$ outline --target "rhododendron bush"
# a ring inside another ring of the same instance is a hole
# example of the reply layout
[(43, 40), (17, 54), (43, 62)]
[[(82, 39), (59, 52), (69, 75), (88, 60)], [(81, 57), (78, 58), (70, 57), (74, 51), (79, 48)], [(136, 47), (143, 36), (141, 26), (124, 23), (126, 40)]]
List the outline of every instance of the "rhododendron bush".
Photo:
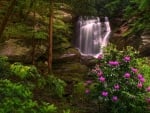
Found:
[[(150, 113), (149, 105), (150, 101), (150, 94), (149, 96), (150, 89), (149, 82), (150, 76), (148, 72), (145, 78), (145, 72), (141, 71), (142, 65), (146, 65), (148, 71), (148, 67), (150, 70), (150, 68), (147, 63), (147, 60), (143, 58), (139, 58), (139, 56), (138, 52), (133, 49), (132, 47), (128, 47), (124, 50), (123, 51), (119, 51), (113, 46), (110, 47), (114, 49), (110, 49), (106, 50), (105, 56), (100, 56), (98, 57), (96, 66), (92, 69), (89, 75), (89, 80), (86, 81), (86, 86), (85, 84), (86, 89), (85, 93), (89, 96), (90, 96), (98, 102), (99, 102), (101, 106), (105, 106), (105, 109), (110, 113)], [(138, 60), (141, 59), (143, 60)]]

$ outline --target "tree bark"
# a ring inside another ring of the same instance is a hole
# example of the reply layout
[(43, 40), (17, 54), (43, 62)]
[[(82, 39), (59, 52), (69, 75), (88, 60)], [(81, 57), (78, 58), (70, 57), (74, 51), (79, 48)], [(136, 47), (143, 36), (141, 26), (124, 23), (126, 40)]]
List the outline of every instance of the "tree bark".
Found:
[[(36, 46), (35, 39), (35, 32), (37, 32), (36, 29), (36, 20), (35, 9), (35, 5), (32, 7), (34, 8), (34, 12), (33, 17), (34, 15), (33, 20), (33, 27), (34, 25), (33, 30), (34, 28), (32, 39), (32, 63), (34, 66), (35, 62), (35, 50)], [(33, 1), (35, 4), (35, 0)]]
[(4, 17), (2, 21), (2, 23), (0, 29), (0, 39), (1, 39), (3, 32), (4, 31), (10, 16), (11, 16), (12, 13), (16, 3), (16, 0), (11, 0), (11, 4), (9, 6), (5, 16)]
[(53, 43), (53, 1), (51, 0), (50, 8), (50, 12), (49, 23), (49, 42), (48, 55), (48, 73), (52, 73), (52, 57), (53, 53), (52, 55)]

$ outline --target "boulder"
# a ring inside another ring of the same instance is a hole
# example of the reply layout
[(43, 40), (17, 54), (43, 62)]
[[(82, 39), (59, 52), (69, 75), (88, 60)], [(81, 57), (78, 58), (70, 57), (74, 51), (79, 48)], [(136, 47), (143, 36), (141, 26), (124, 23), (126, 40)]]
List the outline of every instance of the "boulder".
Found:
[(61, 53), (54, 53), (53, 60), (54, 58), (53, 62), (56, 63), (69, 62), (79, 62), (80, 60), (81, 55), (80, 54), (78, 50), (74, 48), (70, 48), (68, 49), (63, 53), (59, 54)]
[[(133, 19), (137, 19), (136, 18), (132, 18), (126, 22), (121, 21), (123, 22), (121, 25), (121, 22), (119, 27), (118, 25), (115, 29), (114, 31), (113, 29), (112, 37), (110, 38), (110, 42), (116, 45), (118, 49), (122, 50), (124, 48), (127, 46), (131, 46), (133, 47), (140, 52), (141, 56), (148, 56), (146, 57), (150, 56), (150, 31), (145, 29), (143, 33), (140, 36), (140, 33), (136, 34), (133, 34), (129, 36), (127, 35), (130, 30), (129, 24), (131, 24), (133, 20)], [(116, 20), (115, 23), (117, 22)]]
[[(31, 63), (32, 59), (32, 49), (31, 40), (25, 39), (9, 39), (4, 42), (0, 44), (0, 55), (3, 56), (7, 56), (10, 61), (14, 62), (18, 62)], [(46, 48), (45, 46), (41, 44), (37, 44), (35, 50), (35, 60), (39, 58), (41, 56), (46, 52)]]

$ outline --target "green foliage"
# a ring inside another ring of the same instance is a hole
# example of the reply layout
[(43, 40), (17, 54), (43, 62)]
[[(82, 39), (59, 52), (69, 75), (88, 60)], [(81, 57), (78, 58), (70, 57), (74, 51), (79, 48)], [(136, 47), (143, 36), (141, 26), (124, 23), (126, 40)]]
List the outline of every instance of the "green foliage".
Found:
[(148, 71), (148, 68), (150, 68), (150, 66), (146, 64), (144, 64), (146, 60), (142, 59), (143, 58), (138, 58), (138, 52), (133, 49), (132, 47), (128, 47), (123, 51), (118, 51), (114, 46), (112, 47), (111, 45), (111, 47), (107, 49), (105, 57), (100, 56), (98, 59), (98, 62), (94, 69), (92, 69), (91, 76), (92, 79), (90, 81), (86, 82), (88, 90), (87, 94), (92, 97), (92, 99), (96, 100), (106, 106), (107, 112), (114, 113), (126, 113), (130, 110), (130, 113), (149, 113), (149, 110), (146, 108), (148, 107), (147, 100), (150, 94), (149, 95), (150, 89), (149, 91), (147, 87), (150, 85), (150, 83), (146, 81), (149, 81), (150, 77), (149, 78), (150, 71)]
[[(110, 16), (114, 16), (114, 13), (115, 13), (120, 10), (120, 6), (119, 5), (121, 5), (120, 1), (121, 2), (120, 0), (114, 0), (109, 2), (109, 3), (108, 2), (107, 3), (105, 3), (105, 8), (107, 10), (109, 9), (109, 12), (107, 11)], [(119, 6), (119, 7), (118, 7)]]
[(70, 109), (66, 109), (68, 110), (63, 110), (63, 113), (71, 113)]
[(95, 3), (96, 0), (71, 0), (69, 5), (71, 6), (73, 12), (77, 15), (92, 15), (92, 16), (97, 14), (97, 10), (95, 9), (95, 5), (96, 1)]
[(131, 0), (126, 8), (124, 8), (125, 13), (124, 14), (124, 18), (129, 19), (131, 20), (130, 25), (130, 29), (128, 30), (133, 31), (127, 34), (129, 35), (134, 34), (138, 34), (147, 29), (150, 29), (150, 23), (149, 25), (150, 18), (149, 20), (150, 11), (149, 13), (150, 5), (150, 1), (148, 0)]
[(149, 74), (150, 76), (150, 67), (149, 63), (150, 61), (146, 58), (140, 58), (136, 59), (137, 68), (141, 69), (138, 71), (143, 72), (141, 73), (145, 76), (146, 80), (145, 86), (148, 86), (150, 83)]
[(138, 4), (138, 8), (143, 11), (146, 10), (148, 10), (150, 7), (150, 1), (148, 0), (132, 0), (132, 2), (136, 2)]
[(42, 78), (44, 79), (40, 78), (38, 82), (40, 88), (44, 90), (45, 88), (47, 92), (48, 91), (51, 96), (55, 96), (56, 98), (56, 96), (62, 98), (64, 93), (65, 93), (65, 89), (66, 83), (62, 80), (52, 75), (50, 75), (46, 78)]
[(12, 24), (7, 27), (6, 28), (4, 32), (6, 38), (7, 37), (11, 37), (9, 36), (16, 37), (23, 37), (21, 38), (27, 37), (31, 37), (33, 33), (30, 31), (32, 31), (32, 27), (30, 27), (23, 23), (16, 23), (14, 24), (15, 23)]
[(22, 79), (31, 78), (31, 77), (35, 78), (40, 76), (38, 72), (37, 71), (36, 67), (34, 66), (25, 66), (20, 63), (15, 63), (11, 65), (10, 68), (11, 72), (15, 75)]
[(61, 52), (65, 50), (66, 48), (70, 47), (70, 44), (71, 38), (70, 38), (72, 33), (71, 29), (71, 25), (67, 23), (64, 23), (62, 20), (56, 19), (54, 25), (54, 42), (53, 42), (55, 46), (54, 45), (54, 50), (60, 51)]
[(57, 108), (52, 104), (51, 104), (44, 102), (43, 101), (43, 105), (40, 109), (39, 113), (56, 113)]
[(36, 32), (33, 28), (33, 26), (30, 26), (24, 23), (14, 23), (16, 24), (13, 23), (8, 26), (6, 28), (4, 32), (4, 36), (9, 38), (11, 36), (15, 37), (19, 38), (17, 37), (22, 38), (32, 38), (34, 36), (35, 39), (47, 39), (48, 34), (43, 30), (45, 29), (41, 29), (37, 31)]
[(56, 107), (53, 105), (47, 104), (49, 103), (43, 103), (42, 105), (38, 105), (38, 103), (37, 102), (32, 100), (32, 93), (29, 89), (29, 88), (26, 87), (19, 83), (12, 83), (11, 81), (7, 80), (0, 80), (0, 100), (1, 98), (0, 107), (0, 112), (3, 113), (55, 113), (56, 111)]
[(82, 97), (85, 92), (84, 82), (80, 82), (74, 85), (74, 93), (77, 97), (78, 94), (79, 98), (81, 98), (81, 95)]
[[(45, 39), (46, 40), (48, 36), (48, 34), (44, 31), (40, 30), (42, 31), (39, 31), (35, 32), (35, 37), (34, 35), (35, 39)], [(33, 30), (33, 32), (34, 32), (34, 31)]]
[(128, 5), (129, 1), (127, 0), (100, 0), (95, 3), (95, 7), (98, 13), (98, 15), (103, 16), (107, 16), (111, 18), (115, 17), (120, 16), (124, 13), (123, 11), (126, 6)]
[(8, 61), (7, 62), (8, 58), (6, 57), (4, 57), (0, 56), (0, 78), (7, 78), (10, 74), (10, 65)]

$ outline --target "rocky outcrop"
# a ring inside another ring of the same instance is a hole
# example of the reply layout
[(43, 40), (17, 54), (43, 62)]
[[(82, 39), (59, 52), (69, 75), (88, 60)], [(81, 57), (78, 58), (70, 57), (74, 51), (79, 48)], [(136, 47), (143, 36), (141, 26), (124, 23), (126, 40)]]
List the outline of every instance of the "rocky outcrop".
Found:
[(141, 35), (139, 34), (134, 34), (130, 36), (126, 37), (128, 36), (125, 36), (126, 34), (130, 29), (129, 30), (129, 25), (128, 25), (130, 22), (130, 21), (123, 24), (119, 27), (113, 31), (112, 36), (110, 39), (110, 42), (116, 45), (118, 49), (122, 49), (127, 46), (131, 46), (133, 47), (140, 52), (141, 56), (150, 56), (150, 34), (149, 30), (145, 30)]
[(118, 49), (122, 49), (127, 46), (132, 46), (138, 50), (140, 43), (140, 36), (134, 35), (133, 35), (129, 37), (125, 36), (128, 32), (130, 29), (128, 24), (130, 24), (130, 19), (129, 22), (121, 23), (123, 24), (119, 26), (114, 30), (113, 31), (112, 36), (110, 40), (110, 42), (111, 42), (116, 45)]
[(72, 14), (69, 13), (63, 10), (59, 10), (55, 11), (55, 18), (60, 19), (65, 22), (71, 22), (73, 18)]
[(59, 8), (59, 10), (55, 10), (54, 13), (54, 17), (61, 20), (66, 23), (71, 22), (72, 22), (72, 20), (74, 16), (71, 12), (71, 8), (66, 4), (62, 4)]
[[(19, 62), (30, 63), (32, 59), (32, 48), (31, 41), (26, 39), (10, 39), (8, 40), (7, 40), (4, 42), (0, 44), (0, 55), (3, 56), (7, 56), (9, 60), (15, 62)], [(46, 50), (46, 47), (43, 45), (38, 44), (35, 49), (35, 60), (37, 59), (44, 54), (45, 54)]]
[(53, 60), (54, 63), (70, 62), (80, 62), (81, 55), (80, 54), (78, 50), (74, 48), (71, 48), (67, 49), (64, 53), (60, 53), (56, 52), (58, 53), (54, 53)]
[(141, 38), (141, 43), (139, 47), (139, 49), (140, 53), (144, 56), (150, 56), (150, 31), (144, 31), (140, 38)]

